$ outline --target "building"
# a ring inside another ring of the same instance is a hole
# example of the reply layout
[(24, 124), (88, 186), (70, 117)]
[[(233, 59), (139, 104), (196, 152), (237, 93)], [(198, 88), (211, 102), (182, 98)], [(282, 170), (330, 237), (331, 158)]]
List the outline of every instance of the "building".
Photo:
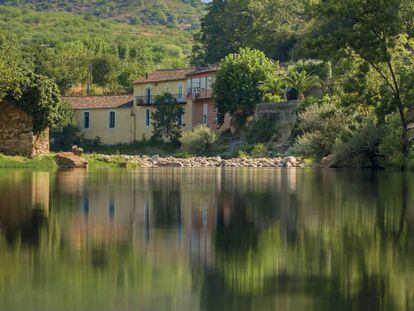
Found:
[(217, 114), (213, 92), (213, 87), (215, 80), (215, 76), (219, 68), (218, 64), (211, 66), (194, 69), (186, 75), (187, 81), (187, 102), (192, 108), (192, 127), (202, 124), (206, 125), (220, 133), (230, 128), (230, 117), (226, 116), (224, 124), (220, 127), (217, 126)]
[(192, 69), (169, 69), (165, 70), (157, 70), (149, 74), (147, 74), (134, 82), (133, 92), (135, 105), (136, 125), (137, 132), (136, 139), (139, 140), (143, 138), (151, 138), (153, 129), (151, 122), (151, 113), (155, 111), (155, 98), (166, 93), (169, 93), (176, 99), (177, 103), (183, 106), (184, 112), (180, 121), (183, 127), (183, 131), (191, 130), (192, 126), (192, 105), (188, 102), (185, 90), (186, 80), (186, 75), (194, 70)]
[(70, 103), (74, 110), (74, 115), (81, 132), (86, 139), (94, 139), (98, 136), (103, 144), (129, 143), (135, 140), (134, 131), (133, 96), (89, 96), (85, 97), (81, 96), (78, 97), (66, 97), (65, 99)]
[(144, 139), (148, 139), (152, 136), (153, 130), (151, 117), (156, 108), (155, 103), (155, 98), (166, 93), (171, 94), (179, 105), (182, 105), (184, 112), (180, 120), (183, 131), (187, 131), (200, 124), (205, 124), (217, 132), (222, 132), (230, 127), (230, 118), (226, 117), (224, 125), (218, 129), (216, 122), (216, 112), (212, 87), (218, 66), (193, 69), (175, 69), (157, 70), (140, 78), (133, 82), (133, 96), (100, 96), (78, 97), (66, 97), (67, 101), (71, 104), (75, 112), (75, 117), (84, 137), (88, 139), (94, 139), (98, 136), (103, 144), (128, 143)]
[(0, 101), (0, 153), (15, 156), (13, 155), (33, 156), (45, 154), (49, 153), (49, 130), (47, 129), (38, 135), (35, 134), (33, 128), (33, 120), (32, 116), (23, 111), (11, 104), (4, 101)]

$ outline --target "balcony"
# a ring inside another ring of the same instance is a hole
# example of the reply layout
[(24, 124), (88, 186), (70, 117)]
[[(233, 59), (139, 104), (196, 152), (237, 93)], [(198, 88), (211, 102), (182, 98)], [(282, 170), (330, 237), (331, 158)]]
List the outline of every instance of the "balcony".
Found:
[[(136, 105), (140, 106), (147, 105), (154, 105), (156, 100), (156, 97), (158, 96), (136, 96), (135, 99)], [(171, 94), (171, 95), (176, 101), (176, 103), (181, 104), (185, 104), (186, 102), (184, 95), (180, 94)]]
[(193, 101), (213, 98), (213, 91), (212, 89), (204, 90), (194, 89), (194, 87), (191, 91), (191, 89), (188, 90), (188, 94), (187, 97), (191, 99)]

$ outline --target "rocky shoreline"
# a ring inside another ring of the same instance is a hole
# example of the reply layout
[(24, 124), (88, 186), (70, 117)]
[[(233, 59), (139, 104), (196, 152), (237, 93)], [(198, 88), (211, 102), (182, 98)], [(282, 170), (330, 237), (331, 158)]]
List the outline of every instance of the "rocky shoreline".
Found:
[(93, 154), (93, 160), (108, 163), (116, 163), (123, 167), (131, 167), (154, 168), (167, 167), (186, 168), (208, 168), (219, 167), (250, 168), (287, 168), (304, 167), (304, 163), (302, 159), (293, 156), (272, 158), (243, 158), (223, 159), (219, 156), (215, 157), (195, 157), (189, 158), (165, 157), (161, 157), (157, 155), (151, 157), (149, 156), (138, 156), (118, 155), (114, 156), (110, 155), (105, 155)]

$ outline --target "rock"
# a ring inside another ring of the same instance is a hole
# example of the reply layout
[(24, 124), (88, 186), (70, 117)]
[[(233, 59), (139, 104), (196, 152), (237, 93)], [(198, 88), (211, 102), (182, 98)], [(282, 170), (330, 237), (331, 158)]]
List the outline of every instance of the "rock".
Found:
[(294, 167), (293, 166), (291, 162), (287, 162), (286, 165), (287, 169), (288, 168)]
[(71, 149), (73, 154), (79, 156), (81, 156), (83, 153), (83, 149), (77, 146), (77, 145), (73, 145)]
[(158, 163), (160, 167), (184, 167), (183, 163), (179, 162), (163, 162), (161, 163), (162, 162)]
[(292, 156), (287, 156), (289, 157), (286, 157), (282, 159), (282, 163), (286, 165), (289, 163), (293, 166), (296, 166), (298, 163), (298, 159), (297, 161), (296, 157)]
[(333, 154), (327, 156), (322, 159), (318, 166), (324, 168), (334, 168), (335, 166), (336, 160), (336, 156)]
[(61, 152), (56, 155), (56, 160), (60, 168), (87, 168), (89, 162), (85, 159), (76, 155), (71, 152)]
[(159, 162), (160, 157), (158, 156), (160, 155), (155, 155), (151, 157), (151, 160), (154, 162)]

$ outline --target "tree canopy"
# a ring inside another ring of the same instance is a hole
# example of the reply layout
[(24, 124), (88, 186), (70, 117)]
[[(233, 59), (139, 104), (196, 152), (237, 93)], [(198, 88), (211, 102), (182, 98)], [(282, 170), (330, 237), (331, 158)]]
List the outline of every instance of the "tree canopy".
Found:
[(246, 48), (239, 50), (238, 54), (230, 54), (222, 61), (221, 66), (217, 74), (214, 90), (217, 108), (217, 121), (219, 125), (223, 124), (226, 112), (230, 114), (240, 126), (243, 126), (249, 116), (253, 115), (256, 104), (261, 102), (263, 93), (260, 88), (261, 83), (276, 73), (277, 64), (267, 58), (263, 52)]
[(33, 72), (34, 65), (29, 62), (19, 53), (11, 40), (0, 36), (0, 100), (3, 99), (18, 107), (32, 116), (34, 132), (39, 133), (48, 127), (54, 130), (58, 130), (71, 123), (73, 114), (67, 103), (62, 100), (59, 90), (54, 81), (46, 77)]
[(237, 52), (240, 48), (247, 47), (261, 50), (269, 57), (282, 61), (286, 61), (292, 59), (293, 50), (306, 24), (305, 6), (302, 0), (287, 1), (283, 0), (214, 0), (208, 4), (207, 13), (201, 20), (201, 30), (195, 37), (196, 43), (193, 48), (192, 62), (197, 65), (216, 63), (231, 53)]
[(407, 82), (411, 80), (414, 68), (407, 65), (413, 62), (413, 54), (408, 52), (410, 46), (400, 41), (405, 34), (411, 31), (413, 9), (409, 0), (358, 0), (346, 1), (324, 0), (315, 2), (312, 8), (314, 23), (307, 46), (314, 49), (321, 55), (328, 57), (336, 57), (338, 53), (353, 54), (363, 60), (380, 78), (381, 88), (378, 92), (382, 94), (382, 101), (377, 104), (393, 107), (399, 114), (402, 126), (401, 143), (402, 152), (405, 156), (408, 152), (407, 123), (406, 109), (412, 104), (411, 92)]

